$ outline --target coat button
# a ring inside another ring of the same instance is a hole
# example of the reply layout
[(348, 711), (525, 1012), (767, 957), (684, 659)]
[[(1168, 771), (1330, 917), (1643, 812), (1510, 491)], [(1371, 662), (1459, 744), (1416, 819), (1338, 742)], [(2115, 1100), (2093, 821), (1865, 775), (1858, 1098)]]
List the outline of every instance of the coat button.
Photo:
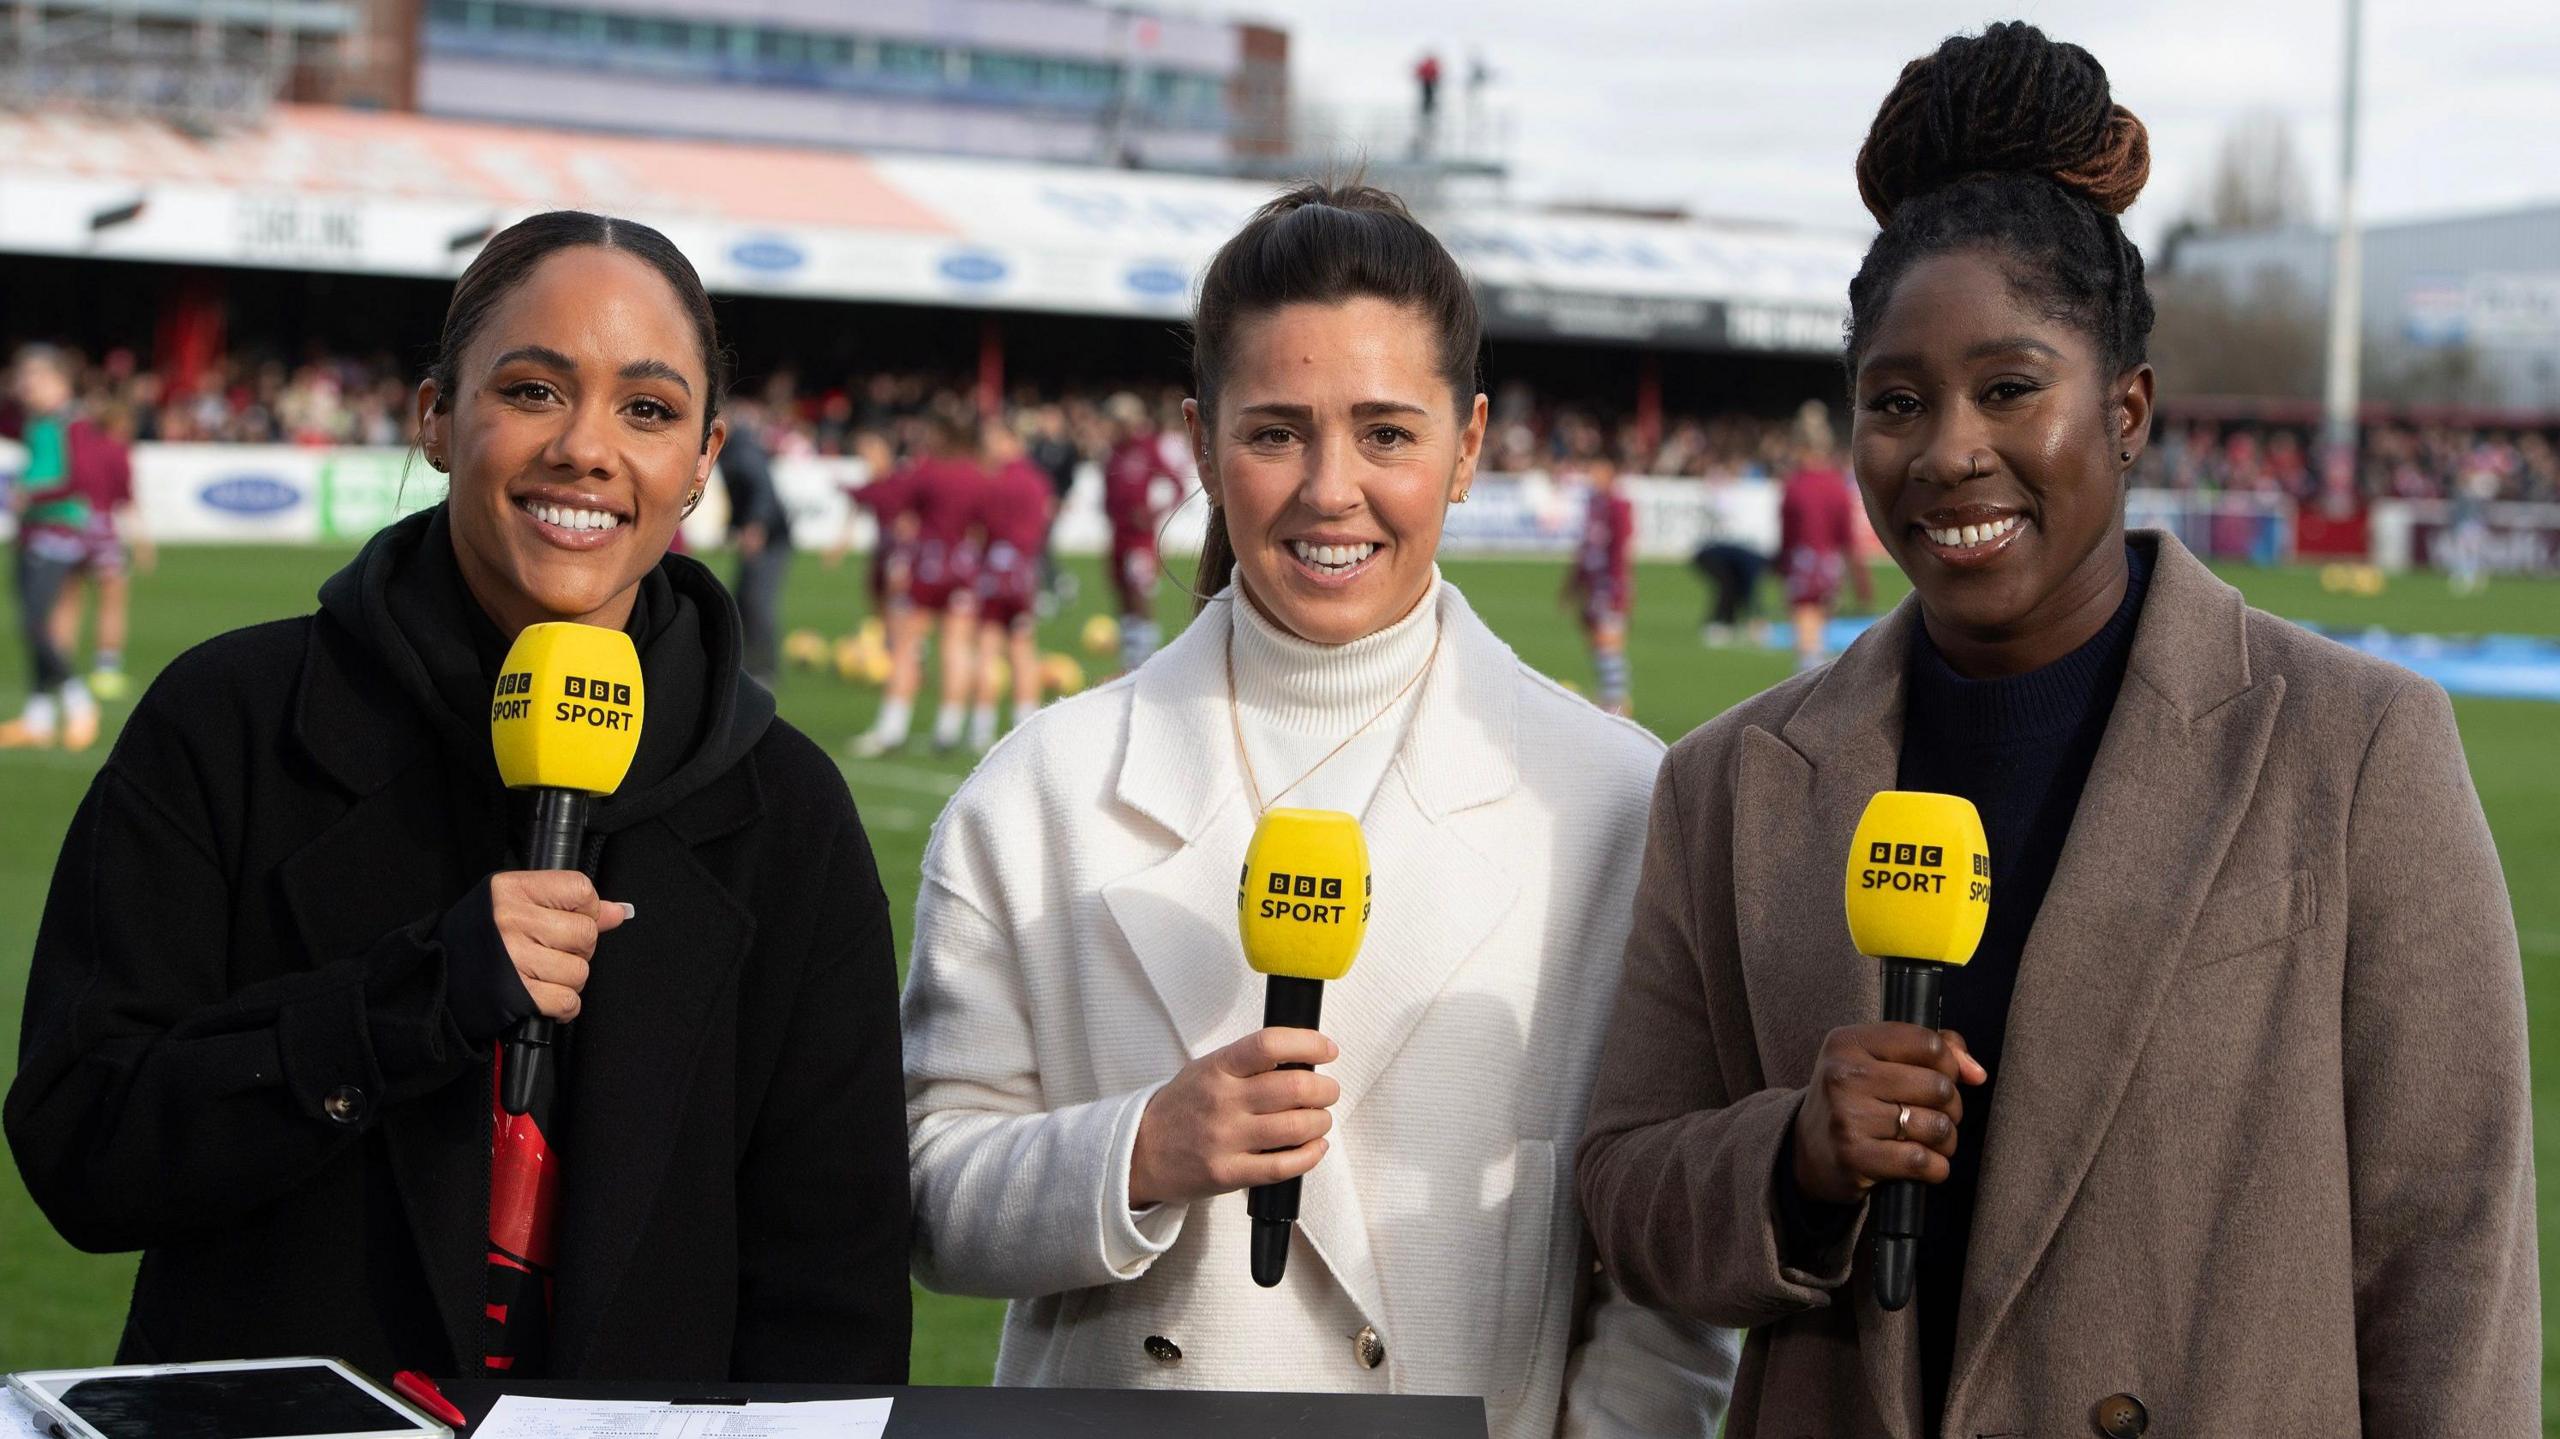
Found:
[(2092, 1407), (2091, 1420), (2093, 1431), (2104, 1439), (2140, 1439), (2147, 1431), (2149, 1418), (2146, 1408), (2134, 1395), (2119, 1393), (2100, 1400)]
[(1386, 1357), (1386, 1349), (1374, 1326), (1364, 1325), (1352, 1338), (1356, 1361), (1365, 1369), (1376, 1369)]
[(1152, 1335), (1145, 1338), (1142, 1347), (1148, 1356), (1159, 1363), (1170, 1364), (1178, 1362), (1182, 1356), (1179, 1346), (1165, 1337)]
[(356, 1125), (365, 1118), (368, 1108), (366, 1096), (360, 1088), (350, 1085), (342, 1085), (333, 1089), (323, 1098), (322, 1109), (330, 1120), (342, 1125)]

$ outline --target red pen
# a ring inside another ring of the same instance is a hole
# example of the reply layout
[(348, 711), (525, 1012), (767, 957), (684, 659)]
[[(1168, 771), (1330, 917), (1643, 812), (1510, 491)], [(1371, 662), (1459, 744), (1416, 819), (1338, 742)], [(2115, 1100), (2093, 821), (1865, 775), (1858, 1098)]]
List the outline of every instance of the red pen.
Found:
[(417, 1371), (399, 1371), (393, 1378), (393, 1388), (402, 1395), (423, 1408), (436, 1418), (449, 1425), (463, 1427), (469, 1424), (467, 1416), (445, 1396), (431, 1378)]

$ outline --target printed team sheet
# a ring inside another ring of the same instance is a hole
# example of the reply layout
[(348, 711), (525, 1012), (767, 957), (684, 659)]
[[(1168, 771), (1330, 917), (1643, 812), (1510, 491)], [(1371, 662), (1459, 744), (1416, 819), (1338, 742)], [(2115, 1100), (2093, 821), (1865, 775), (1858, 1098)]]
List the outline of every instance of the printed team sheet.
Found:
[(881, 1439), (893, 1405), (889, 1398), (706, 1405), (642, 1401), (558, 1399), (503, 1395), (476, 1431), (476, 1439)]

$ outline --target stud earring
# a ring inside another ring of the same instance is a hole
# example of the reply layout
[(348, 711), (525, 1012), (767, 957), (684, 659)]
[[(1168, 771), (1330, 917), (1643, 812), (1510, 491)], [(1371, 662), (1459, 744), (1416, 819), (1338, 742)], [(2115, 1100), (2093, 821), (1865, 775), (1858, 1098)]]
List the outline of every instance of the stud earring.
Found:
[(2129, 464), (2133, 456), (2129, 450), (2120, 451), (2120, 462)]

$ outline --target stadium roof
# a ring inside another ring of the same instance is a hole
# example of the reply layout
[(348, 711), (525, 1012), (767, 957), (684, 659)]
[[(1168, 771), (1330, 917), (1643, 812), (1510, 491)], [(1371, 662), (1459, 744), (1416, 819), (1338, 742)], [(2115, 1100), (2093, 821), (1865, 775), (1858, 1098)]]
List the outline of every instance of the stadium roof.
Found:
[[(196, 137), (154, 121), (50, 112), (0, 114), (0, 252), (440, 277), (456, 275), (489, 233), (535, 210), (570, 206), (630, 216), (660, 227), (693, 258), (713, 291), (1139, 317), (1183, 315), (1194, 278), (1219, 243), (1273, 192), (1266, 183), (1159, 173), (546, 132), (415, 115), (282, 105), (258, 129)], [(1847, 285), (1864, 245), (1855, 236), (1715, 222), (1467, 208), (1426, 216), (1477, 280), (1492, 332), (1696, 349), (1836, 353)]]

